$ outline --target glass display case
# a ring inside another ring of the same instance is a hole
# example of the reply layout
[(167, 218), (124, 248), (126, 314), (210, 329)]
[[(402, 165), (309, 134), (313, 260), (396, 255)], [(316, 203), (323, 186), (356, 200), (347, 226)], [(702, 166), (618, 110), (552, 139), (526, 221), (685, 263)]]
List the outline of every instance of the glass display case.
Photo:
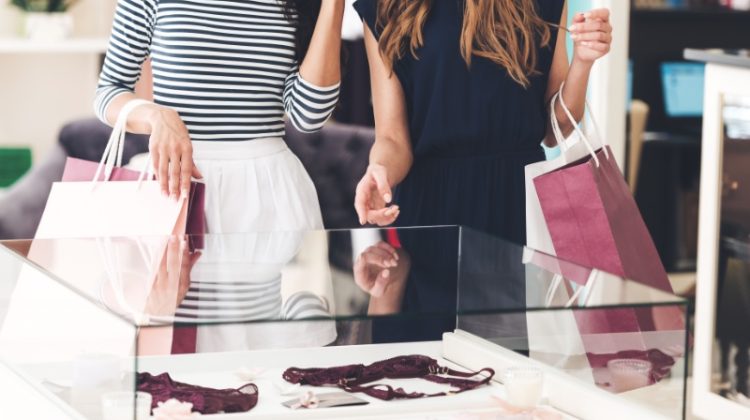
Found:
[[(529, 393), (525, 368), (544, 376), (546, 405), (563, 417), (594, 418), (604, 409), (613, 411), (613, 418), (684, 417), (686, 347), (685, 300), (639, 283), (573, 264), (463, 227), (376, 229), (212, 235), (198, 237), (54, 239), (3, 242), (0, 248), (0, 269), (7, 280), (0, 291), (0, 360), (39, 391), (40, 397), (55, 400), (74, 418), (99, 419), (139, 418), (137, 412), (173, 395), (212, 418), (319, 418), (366, 416), (389, 418), (430, 418), (480, 412), (494, 419), (515, 409), (507, 404)], [(524, 385), (511, 393), (510, 381), (520, 376)], [(311, 371), (303, 369), (349, 366), (342, 370)]]

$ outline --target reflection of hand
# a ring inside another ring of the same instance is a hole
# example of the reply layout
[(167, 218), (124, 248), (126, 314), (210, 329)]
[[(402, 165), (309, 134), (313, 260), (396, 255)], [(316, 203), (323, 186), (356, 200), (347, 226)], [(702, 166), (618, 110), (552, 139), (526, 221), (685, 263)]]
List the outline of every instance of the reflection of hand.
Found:
[(166, 251), (147, 301), (145, 309), (145, 314), (167, 316), (172, 315), (185, 297), (190, 286), (190, 277), (193, 267), (202, 254), (198, 251), (191, 253), (184, 237), (180, 236), (171, 236)]
[(388, 244), (382, 241), (377, 244), (368, 248), (359, 255), (354, 265), (354, 276), (356, 284), (364, 291), (375, 297), (382, 297), (392, 280), (392, 269), (398, 267), (400, 258), (395, 248)]

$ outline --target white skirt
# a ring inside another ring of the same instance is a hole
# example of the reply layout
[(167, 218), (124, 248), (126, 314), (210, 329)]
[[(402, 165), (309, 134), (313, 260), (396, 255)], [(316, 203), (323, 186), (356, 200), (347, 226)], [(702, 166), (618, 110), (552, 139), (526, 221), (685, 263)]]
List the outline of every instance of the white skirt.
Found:
[[(304, 231), (324, 228), (316, 190), (311, 179), (301, 163), (280, 137), (237, 142), (193, 141), (193, 157), (206, 185), (205, 213), (208, 234), (237, 233), (244, 235), (209, 236), (202, 254), (192, 272), (191, 285), (182, 308), (178, 309), (178, 315), (205, 317), (217, 316), (227, 321), (198, 327), (196, 347), (197, 352), (219, 352), (283, 348), (314, 347), (327, 345), (336, 339), (336, 326), (334, 321), (292, 321), (300, 307), (314, 308), (313, 314), (303, 313), (299, 316), (325, 316), (328, 310), (320, 297), (302, 292), (282, 300), (282, 270), (299, 253)], [(281, 322), (245, 323), (259, 318), (265, 321), (286, 320)], [(246, 322), (233, 323), (235, 317)]]
[(281, 138), (267, 138), (236, 142), (193, 141), (193, 157), (206, 185), (206, 199), (205, 208), (208, 233), (240, 233), (307, 230), (324, 228), (316, 190), (311, 179), (301, 163)]

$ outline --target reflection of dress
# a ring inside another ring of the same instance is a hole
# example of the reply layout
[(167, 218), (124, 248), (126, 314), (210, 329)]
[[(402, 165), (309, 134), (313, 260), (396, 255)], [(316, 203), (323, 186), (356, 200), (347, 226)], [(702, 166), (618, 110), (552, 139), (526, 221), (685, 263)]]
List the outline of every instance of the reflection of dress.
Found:
[[(444, 332), (452, 332), (457, 327), (503, 344), (512, 349), (526, 350), (526, 280), (521, 248), (494, 237), (468, 229), (460, 230), (457, 226), (428, 229), (400, 229), (399, 235), (404, 251), (410, 255), (411, 267), (402, 304), (403, 320), (376, 320), (373, 329), (373, 341), (378, 342), (390, 342), (424, 340), (440, 340)], [(518, 314), (468, 316), (455, 314), (484, 312), (502, 310)]]
[[(321, 346), (331, 343), (336, 337), (335, 323), (331, 321), (297, 321), (306, 318), (321, 318), (330, 317), (326, 302), (320, 297), (302, 290), (283, 300), (281, 291), (282, 281), (281, 270), (297, 256), (302, 238), (302, 233), (275, 233), (224, 235), (207, 235), (205, 249), (192, 271), (190, 289), (176, 313), (176, 322), (213, 323), (198, 327), (196, 346), (198, 352), (226, 351), (271, 348)], [(248, 323), (252, 321), (271, 321), (276, 320), (297, 320), (293, 322), (276, 322)]]

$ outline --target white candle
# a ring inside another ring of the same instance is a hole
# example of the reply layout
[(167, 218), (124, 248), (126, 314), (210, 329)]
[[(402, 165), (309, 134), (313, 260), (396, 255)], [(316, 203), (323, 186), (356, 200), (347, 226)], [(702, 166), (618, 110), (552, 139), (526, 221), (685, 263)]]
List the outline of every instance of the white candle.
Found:
[(616, 392), (624, 392), (644, 387), (650, 385), (650, 375), (652, 367), (650, 362), (637, 359), (616, 359), (608, 361), (607, 365), (610, 372), (613, 386)]
[(507, 369), (503, 375), (505, 388), (509, 403), (515, 406), (524, 409), (534, 408), (541, 401), (543, 390), (543, 373), (540, 369), (531, 367), (519, 367)]

